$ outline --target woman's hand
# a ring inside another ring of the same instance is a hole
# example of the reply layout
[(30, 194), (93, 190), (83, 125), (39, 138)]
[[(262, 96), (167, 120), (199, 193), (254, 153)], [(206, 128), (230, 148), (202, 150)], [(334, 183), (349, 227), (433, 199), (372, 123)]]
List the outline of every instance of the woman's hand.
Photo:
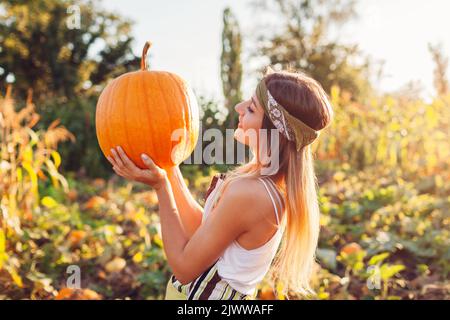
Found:
[(116, 149), (114, 148), (111, 149), (111, 156), (107, 158), (109, 162), (113, 165), (113, 169), (115, 173), (122, 177), (127, 179), (136, 181), (147, 184), (158, 190), (164, 183), (167, 177), (167, 174), (165, 170), (157, 166), (149, 156), (142, 154), (141, 157), (144, 163), (149, 169), (141, 169), (134, 164), (127, 156), (123, 150), (119, 145)]

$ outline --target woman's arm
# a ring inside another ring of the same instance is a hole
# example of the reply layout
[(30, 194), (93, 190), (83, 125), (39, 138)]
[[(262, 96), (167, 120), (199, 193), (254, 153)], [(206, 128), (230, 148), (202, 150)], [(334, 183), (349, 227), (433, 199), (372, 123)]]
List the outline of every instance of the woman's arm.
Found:
[[(178, 166), (166, 170), (168, 181), (170, 182), (177, 208), (180, 213), (180, 217), (187, 236), (190, 239), (202, 222), (203, 209), (195, 200), (186, 185)], [(112, 157), (108, 157), (108, 159), (111, 163), (115, 172), (121, 176), (127, 179), (133, 180), (152, 186), (154, 181), (149, 171), (138, 168), (126, 155), (120, 146), (116, 149), (111, 149)]]
[(191, 238), (192, 236), (201, 224), (203, 212), (203, 209), (193, 197), (186, 184), (184, 180), (181, 172), (178, 166), (172, 168), (167, 170), (167, 176), (171, 186), (176, 204), (182, 224), (188, 237)]
[[(159, 211), (164, 249), (170, 266), (176, 278), (183, 284), (193, 281), (204, 271), (218, 260), (223, 251), (236, 239), (242, 234), (246, 232), (259, 221), (262, 207), (255, 203), (253, 192), (254, 186), (250, 184), (233, 182), (224, 191), (223, 197), (211, 214), (214, 215), (214, 219), (206, 219), (205, 223), (200, 226), (195, 234), (189, 240), (181, 222), (180, 213), (177, 209), (170, 184), (167, 178), (162, 178), (161, 182), (156, 188), (159, 204)], [(149, 167), (155, 166), (154, 163), (148, 163)]]
[(134, 177), (154, 187), (157, 193), (159, 205), (159, 210), (164, 248), (168, 261), (177, 279), (182, 283), (189, 283), (215, 262), (229, 245), (242, 234), (246, 232), (260, 220), (260, 213), (264, 208), (263, 201), (258, 201), (254, 193), (255, 187), (260, 185), (256, 182), (247, 181), (239, 182), (232, 182), (224, 191), (222, 198), (212, 212), (214, 219), (207, 219), (190, 238), (181, 218), (180, 212), (176, 205), (174, 194), (166, 171), (156, 166), (152, 160), (145, 156), (142, 158), (149, 170), (138, 169), (125, 155), (121, 149), (116, 153), (114, 149), (110, 160), (113, 164), (113, 168), (116, 173), (125, 177)]

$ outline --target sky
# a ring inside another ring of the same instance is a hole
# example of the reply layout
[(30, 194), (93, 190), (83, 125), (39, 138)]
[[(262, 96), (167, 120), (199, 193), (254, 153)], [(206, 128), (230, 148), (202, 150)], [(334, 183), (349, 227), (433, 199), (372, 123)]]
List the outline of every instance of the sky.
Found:
[[(254, 28), (263, 19), (255, 16), (250, 4), (251, 0), (117, 0), (108, 0), (101, 3), (104, 8), (117, 12), (135, 22), (132, 32), (135, 39), (133, 51), (140, 56), (144, 42), (149, 39), (153, 44), (150, 50), (150, 69), (171, 71), (186, 79), (196, 92), (218, 101), (223, 101), (220, 76), (220, 63), (223, 9), (229, 6), (238, 19), (243, 37), (243, 86), (244, 98), (252, 93), (257, 80), (252, 75), (254, 61), (248, 59)], [(448, 16), (450, 9), (450, 0), (359, 0), (356, 7), (359, 17), (343, 26), (336, 35), (342, 42), (358, 44), (361, 51), (375, 61), (384, 63), (382, 79), (374, 84), (383, 92), (397, 91), (411, 81), (418, 82), (423, 89), (423, 96), (427, 97), (433, 94), (433, 63), (428, 48), (428, 43), (441, 43), (446, 56), (450, 56), (450, 20)]]

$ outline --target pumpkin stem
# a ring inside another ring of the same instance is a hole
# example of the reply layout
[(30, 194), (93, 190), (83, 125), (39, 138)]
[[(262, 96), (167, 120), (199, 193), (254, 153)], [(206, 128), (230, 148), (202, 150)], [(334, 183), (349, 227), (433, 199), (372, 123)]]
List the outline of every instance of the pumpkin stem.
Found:
[(5, 100), (9, 100), (11, 98), (12, 86), (11, 84), (8, 84), (6, 88), (6, 91)]
[(33, 89), (31, 88), (29, 88), (27, 92), (27, 100), (26, 100), (27, 102), (26, 103), (27, 105), (32, 104), (33, 94)]
[(143, 49), (141, 60), (141, 69), (142, 71), (147, 69), (147, 67), (146, 58), (148, 49), (151, 47), (152, 43), (149, 41), (147, 41)]

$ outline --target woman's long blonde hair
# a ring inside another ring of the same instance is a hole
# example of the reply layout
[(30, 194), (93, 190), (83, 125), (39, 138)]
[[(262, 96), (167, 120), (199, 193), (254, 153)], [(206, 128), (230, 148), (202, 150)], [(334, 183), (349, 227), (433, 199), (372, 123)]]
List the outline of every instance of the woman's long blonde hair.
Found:
[[(315, 260), (315, 254), (318, 242), (320, 214), (318, 200), (318, 189), (310, 144), (297, 151), (294, 144), (279, 134), (279, 170), (271, 175), (284, 195), (286, 227), (280, 247), (269, 271), (269, 280), (272, 285), (281, 284), (281, 293), (288, 297), (290, 293), (297, 293), (302, 295), (315, 294), (310, 285), (310, 280)], [(326, 94), (319, 83), (313, 79), (301, 73), (287, 71), (275, 72), (269, 68), (264, 78), (267, 88), (275, 99), (292, 115), (298, 118), (315, 130), (321, 130), (329, 125), (333, 117), (333, 112)], [(219, 196), (231, 181), (247, 177), (255, 178), (261, 176), (262, 166), (257, 153), (249, 163), (243, 165), (228, 173), (216, 195)], [(262, 129), (276, 129), (269, 118), (264, 116)], [(268, 156), (273, 151), (270, 147), (271, 137), (271, 130), (268, 130), (267, 141)]]

